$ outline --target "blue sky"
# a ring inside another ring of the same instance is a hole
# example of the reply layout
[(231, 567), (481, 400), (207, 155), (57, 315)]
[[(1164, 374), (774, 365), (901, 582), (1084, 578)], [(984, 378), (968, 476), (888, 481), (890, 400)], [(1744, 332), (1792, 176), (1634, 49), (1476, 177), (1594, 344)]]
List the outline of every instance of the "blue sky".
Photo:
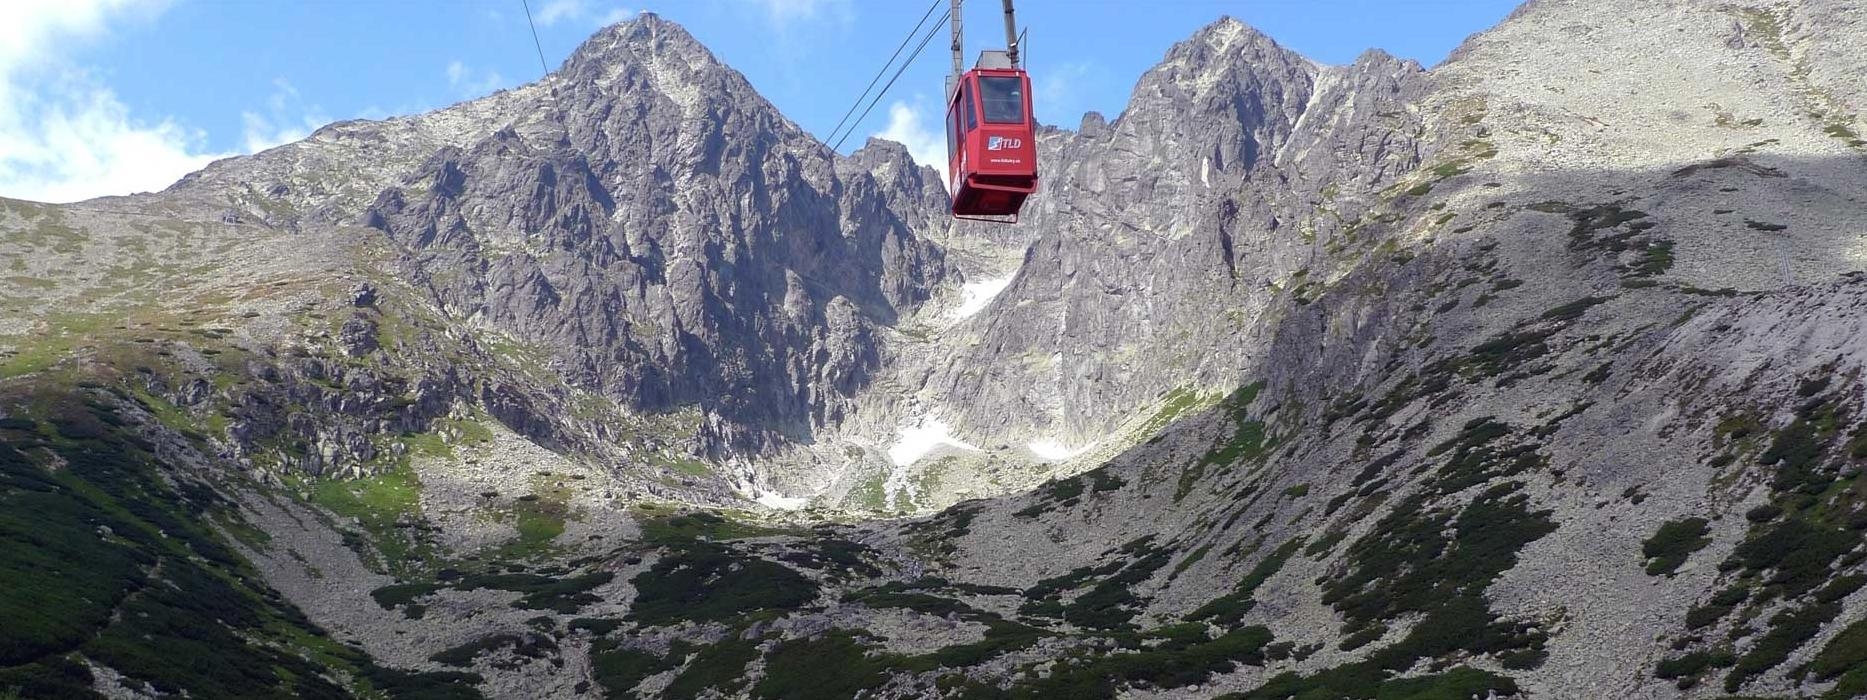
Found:
[[(332, 120), (421, 112), (536, 79), (542, 71), (520, 0), (5, 0), (0, 3), (0, 195), (55, 201), (157, 189), (211, 160), (291, 141)], [(1469, 35), (1496, 23), (1517, 4), (1507, 0), (1019, 0), (1019, 19), (1030, 31), (1027, 48), (1040, 121), (1073, 128), (1088, 109), (1119, 114), (1133, 84), (1172, 44), (1223, 15), (1235, 16), (1318, 62), (1347, 63), (1371, 46), (1432, 66)], [(932, 0), (530, 0), (545, 58), (553, 70), (584, 39), (605, 24), (647, 9), (682, 24), (801, 126), (824, 138)], [(844, 151), (879, 133), (907, 142), (919, 157), (936, 156), (939, 93), (949, 60), (942, 32), (854, 133)], [(968, 55), (1004, 41), (998, 0), (967, 2)]]

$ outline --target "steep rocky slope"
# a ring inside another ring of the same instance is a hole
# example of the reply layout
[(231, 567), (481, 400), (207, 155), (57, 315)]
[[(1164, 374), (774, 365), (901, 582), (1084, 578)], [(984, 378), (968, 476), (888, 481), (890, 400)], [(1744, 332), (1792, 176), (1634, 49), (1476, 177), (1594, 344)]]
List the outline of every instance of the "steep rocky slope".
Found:
[[(569, 383), (644, 413), (694, 409), (701, 417), (698, 451), (708, 457), (765, 450), (778, 440), (807, 440), (814, 427), (839, 420), (845, 400), (877, 370), (875, 331), (911, 311), (949, 274), (939, 250), (915, 231), (935, 194), (899, 148), (881, 147), (841, 160), (783, 116), (677, 26), (647, 15), (596, 34), (546, 81), (438, 112), (399, 120), (334, 124), (305, 142), (214, 166), (164, 195), (190, 204), (235, 194), (238, 214), (297, 229), (360, 226), (384, 233), (395, 251), (386, 271), (415, 286), (445, 315), (536, 350), (546, 368)], [(347, 172), (357, 158), (373, 161), (359, 173)]]
[[(333, 126), (303, 143), (215, 165), (163, 194), (61, 206), (0, 202), (14, 273), (5, 279), (0, 464), (4, 469), (0, 686), (30, 696), (193, 696), (1286, 698), (1855, 697), (1867, 692), (1867, 383), (1867, 144), (1860, 141), (1867, 14), (1856, 2), (1532, 2), (1430, 71), (1372, 52), (1350, 67), (1317, 66), (1234, 20), (1220, 20), (1169, 51), (1121, 115), (1043, 134), (1047, 189), (1018, 230), (945, 229), (935, 176), (886, 143), (839, 158), (799, 132), (674, 26), (651, 16), (601, 32), (548, 81), (420, 117)], [(961, 502), (927, 518), (866, 522), (684, 506), (820, 492), (822, 501), (911, 509), (1030, 483), (1070, 473), (1022, 494)], [(982, 448), (895, 449), (901, 428)], [(235, 660), (221, 669), (162, 662), (180, 648)], [(957, 300), (1004, 274), (1003, 290), (956, 313)]]

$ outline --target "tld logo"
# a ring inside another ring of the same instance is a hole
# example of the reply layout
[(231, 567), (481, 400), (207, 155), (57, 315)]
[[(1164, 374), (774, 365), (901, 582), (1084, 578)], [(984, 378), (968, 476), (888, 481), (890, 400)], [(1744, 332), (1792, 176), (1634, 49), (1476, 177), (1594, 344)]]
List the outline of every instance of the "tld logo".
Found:
[(1016, 149), (1021, 147), (1022, 143), (1021, 139), (1013, 138), (1007, 138), (996, 136), (990, 136), (987, 141), (987, 150), (999, 150)]

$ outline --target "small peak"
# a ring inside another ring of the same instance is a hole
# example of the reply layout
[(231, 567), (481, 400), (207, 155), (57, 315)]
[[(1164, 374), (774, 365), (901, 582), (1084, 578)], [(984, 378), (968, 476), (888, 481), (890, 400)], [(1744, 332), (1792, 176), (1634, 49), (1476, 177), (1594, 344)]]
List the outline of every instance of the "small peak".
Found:
[(1369, 48), (1359, 55), (1352, 65), (1361, 68), (1377, 68), (1383, 70), (1398, 70), (1410, 72), (1419, 72), (1424, 70), (1417, 60), (1395, 56), (1382, 49), (1376, 48)]
[(614, 26), (627, 26), (637, 32), (657, 33), (667, 31), (674, 31), (684, 35), (687, 34), (686, 29), (677, 23), (670, 21), (651, 11), (644, 10), (636, 14), (633, 18), (618, 23)]
[(1273, 39), (1253, 26), (1229, 15), (1222, 16), (1194, 33), (1193, 38), (1201, 39), (1227, 46), (1242, 43), (1277, 45)]
[[(879, 181), (897, 182), (904, 178), (923, 178), (927, 181), (938, 182), (938, 174), (925, 175), (924, 168), (913, 156), (905, 145), (893, 141), (870, 136), (863, 146), (837, 161), (838, 170), (852, 169), (873, 174)], [(911, 186), (920, 187), (920, 180), (916, 180)]]
[(1105, 116), (1098, 111), (1089, 111), (1083, 115), (1077, 133), (1087, 137), (1100, 137), (1107, 129), (1107, 121)]
[(1308, 60), (1282, 46), (1269, 36), (1249, 24), (1227, 15), (1220, 18), (1196, 31), (1187, 39), (1177, 43), (1170, 49), (1166, 57), (1168, 61), (1185, 60), (1197, 65), (1206, 65), (1213, 61), (1233, 62), (1242, 57), (1249, 61), (1256, 62), (1269, 59), (1281, 62), (1308, 62)]
[(869, 136), (862, 147), (851, 153), (851, 157), (860, 158), (878, 157), (893, 158), (910, 158), (909, 152), (906, 146), (898, 142), (873, 136)]
[(1396, 57), (1382, 49), (1378, 48), (1370, 48), (1363, 51), (1354, 62), (1360, 64), (1384, 63), (1398, 61)]
[(622, 29), (625, 37), (633, 39), (643, 39), (660, 42), (700, 43), (681, 24), (662, 18), (659, 14), (644, 11), (632, 20), (616, 25)]
[(560, 72), (574, 82), (612, 74), (618, 65), (645, 65), (650, 62), (683, 64), (694, 71), (708, 72), (723, 68), (723, 64), (697, 39), (678, 23), (663, 18), (651, 12), (643, 11), (632, 18), (600, 30), (589, 38), (570, 55)]
[(641, 11), (632, 18), (609, 26), (599, 31), (583, 43), (573, 54), (573, 58), (579, 56), (605, 56), (624, 49), (650, 49), (656, 51), (667, 51), (671, 49), (703, 48), (700, 42), (681, 25), (648, 11)]

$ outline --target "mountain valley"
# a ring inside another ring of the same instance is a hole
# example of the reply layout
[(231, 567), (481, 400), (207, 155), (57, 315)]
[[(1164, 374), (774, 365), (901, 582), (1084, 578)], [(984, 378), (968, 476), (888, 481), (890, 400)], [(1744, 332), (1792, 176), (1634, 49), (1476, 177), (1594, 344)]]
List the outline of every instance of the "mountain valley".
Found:
[(1040, 130), (1043, 187), (1015, 228), (950, 221), (942, 175), (886, 140), (841, 156), (792, 122), (678, 25), (649, 13), (599, 31), (543, 81), (414, 117), (335, 123), (296, 143), (216, 163), (161, 192), (59, 205), (0, 200), (0, 648), (0, 697), (751, 698), (1846, 698), (1867, 696), (1867, 152), (1867, 7), (1851, 0), (1533, 0), (1431, 69), (1372, 50), (1346, 67), (1318, 64), (1225, 17), (1167, 50), (1120, 113)]

